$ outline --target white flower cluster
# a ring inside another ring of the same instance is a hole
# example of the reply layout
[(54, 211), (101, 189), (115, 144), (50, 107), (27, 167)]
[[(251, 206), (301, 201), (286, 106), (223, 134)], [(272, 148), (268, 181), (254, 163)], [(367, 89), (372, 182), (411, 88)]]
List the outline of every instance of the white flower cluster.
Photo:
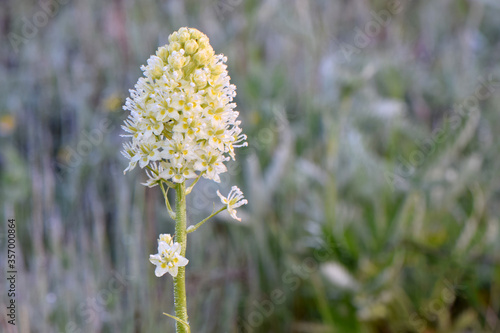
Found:
[(181, 246), (178, 242), (173, 242), (173, 239), (170, 234), (160, 234), (158, 241), (158, 254), (150, 255), (150, 262), (157, 266), (155, 270), (155, 275), (159, 277), (163, 276), (167, 272), (174, 277), (176, 277), (178, 273), (178, 267), (188, 265), (189, 260), (184, 257), (180, 255), (181, 250)]
[(160, 47), (141, 69), (144, 73), (144, 77), (139, 78), (124, 107), (130, 114), (123, 127), (131, 141), (124, 144), (123, 155), (131, 161), (125, 171), (132, 170), (138, 163), (141, 168), (147, 167), (149, 179), (145, 185), (152, 187), (162, 180), (181, 183), (190, 178), (195, 178), (202, 174), (204, 178), (220, 182), (219, 174), (227, 170), (224, 164), (230, 157), (234, 160), (234, 148), (246, 146), (246, 137), (239, 126), (241, 122), (237, 120), (239, 112), (235, 111), (236, 104), (232, 102), (236, 94), (224, 63), (228, 60), (222, 55), (215, 55), (207, 36), (193, 28), (182, 28), (169, 36), (169, 44)]

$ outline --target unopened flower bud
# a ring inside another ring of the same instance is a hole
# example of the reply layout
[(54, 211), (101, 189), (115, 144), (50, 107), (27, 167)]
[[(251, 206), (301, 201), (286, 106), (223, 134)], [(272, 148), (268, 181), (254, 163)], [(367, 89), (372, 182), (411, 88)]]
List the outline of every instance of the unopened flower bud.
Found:
[(165, 62), (169, 61), (168, 60), (169, 52), (167, 47), (163, 46), (164, 47), (160, 47), (156, 52), (156, 55)]
[(171, 53), (175, 51), (179, 51), (181, 49), (181, 45), (177, 42), (171, 42), (168, 46), (168, 51)]
[(181, 44), (182, 43), (186, 42), (190, 37), (190, 33), (186, 30), (181, 32), (179, 29), (178, 40)]
[(184, 47), (186, 54), (190, 55), (196, 52), (198, 48), (198, 45), (196, 41), (191, 39), (186, 41)]
[(186, 60), (184, 56), (179, 52), (174, 51), (168, 58), (168, 63), (175, 69), (179, 69), (183, 67), (185, 63)]
[(203, 66), (209, 63), (210, 60), (213, 55), (213, 50), (212, 50), (205, 48), (206, 49), (201, 49), (194, 55), (194, 59), (198, 64)]

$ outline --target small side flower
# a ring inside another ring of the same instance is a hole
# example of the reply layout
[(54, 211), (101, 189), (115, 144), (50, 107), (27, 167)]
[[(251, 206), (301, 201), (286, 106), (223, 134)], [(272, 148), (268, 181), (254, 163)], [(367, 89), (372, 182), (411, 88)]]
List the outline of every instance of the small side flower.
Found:
[(218, 191), (217, 190), (217, 194), (220, 198), (222, 203), (227, 206), (227, 209), (232, 218), (237, 219), (235, 220), (241, 221), (241, 218), (236, 217), (236, 213), (237, 213), (235, 209), (239, 207), (248, 203), (248, 202), (244, 197), (243, 193), (242, 192), (237, 186), (233, 186), (227, 197), (225, 197)]
[(153, 264), (157, 266), (155, 270), (155, 275), (159, 277), (163, 276), (167, 272), (174, 277), (176, 277), (178, 273), (178, 267), (186, 266), (188, 264), (189, 260), (184, 257), (180, 255), (181, 249), (181, 245), (173, 240), (170, 234), (161, 234), (158, 240), (158, 253), (150, 256), (149, 260)]

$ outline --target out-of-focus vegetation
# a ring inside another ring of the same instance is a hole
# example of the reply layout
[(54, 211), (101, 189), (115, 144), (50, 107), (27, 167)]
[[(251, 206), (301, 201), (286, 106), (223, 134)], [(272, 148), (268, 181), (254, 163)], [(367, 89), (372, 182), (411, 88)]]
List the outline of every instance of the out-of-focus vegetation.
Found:
[[(500, 157), (499, 150), (500, 110), (500, 5), (494, 0), (400, 1), (401, 8), (384, 1), (244, 1), (240, 0), (194, 1), (53, 1), (9, 1), (1, 3), (0, 92), (0, 171), (2, 219), (17, 218), (18, 332), (172, 332), (174, 323), (161, 312), (173, 313), (171, 278), (156, 278), (147, 256), (155, 251), (157, 233), (174, 231), (158, 188), (145, 188), (140, 170), (123, 176), (126, 161), (119, 155), (123, 100), (141, 73), (138, 67), (181, 26), (196, 27), (208, 35), (216, 51), (227, 55), (229, 72), (238, 89), (237, 101), (250, 146), (241, 150), (220, 185), (201, 181), (190, 196), (188, 217), (193, 224), (210, 213), (217, 187), (225, 191), (234, 183), (241, 187), (251, 203), (242, 210), (243, 223), (233, 223), (225, 215), (207, 224), (189, 238), (188, 303), (193, 332), (500, 332)], [(6, 223), (2, 223), (0, 268), (6, 272)], [(0, 299), (0, 331), (10, 332), (4, 314), (7, 297)]]

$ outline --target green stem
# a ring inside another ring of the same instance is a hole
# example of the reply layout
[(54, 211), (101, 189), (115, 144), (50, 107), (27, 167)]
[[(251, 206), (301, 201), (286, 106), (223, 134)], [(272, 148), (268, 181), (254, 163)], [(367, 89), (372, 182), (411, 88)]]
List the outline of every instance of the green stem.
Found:
[(167, 209), (170, 217), (174, 220), (176, 220), (176, 215), (173, 211), (170, 204), (167, 194), (170, 187), (169, 188), (168, 186), (166, 192), (163, 186), (163, 182), (161, 181), (160, 180), (160, 185), (164, 198)]
[(190, 194), (192, 190), (198, 181), (199, 181), (201, 177), (204, 173), (205, 172), (201, 172), (191, 185), (186, 189), (186, 195)]
[(182, 323), (186, 328), (188, 332), (189, 333), (190, 333), (190, 327), (188, 323), (184, 321), (183, 321), (176, 317), (167, 313), (162, 313), (165, 315), (171, 318), (176, 320), (178, 322)]
[(219, 211), (214, 212), (209, 216), (195, 225), (190, 226), (187, 230), (187, 233), (190, 233), (196, 230), (203, 224), (211, 218), (228, 208), (225, 206), (218, 210)]
[[(187, 237), (186, 228), (186, 204), (185, 183), (181, 183), (176, 185), (176, 216), (175, 237), (175, 241), (181, 244), (181, 256), (185, 257)], [(174, 280), (174, 294), (175, 314), (178, 319), (187, 323), (188, 321), (186, 295), (185, 280), (185, 266), (183, 266), (178, 268), (178, 273)], [(187, 333), (186, 326), (178, 322), (176, 324), (176, 333)]]

